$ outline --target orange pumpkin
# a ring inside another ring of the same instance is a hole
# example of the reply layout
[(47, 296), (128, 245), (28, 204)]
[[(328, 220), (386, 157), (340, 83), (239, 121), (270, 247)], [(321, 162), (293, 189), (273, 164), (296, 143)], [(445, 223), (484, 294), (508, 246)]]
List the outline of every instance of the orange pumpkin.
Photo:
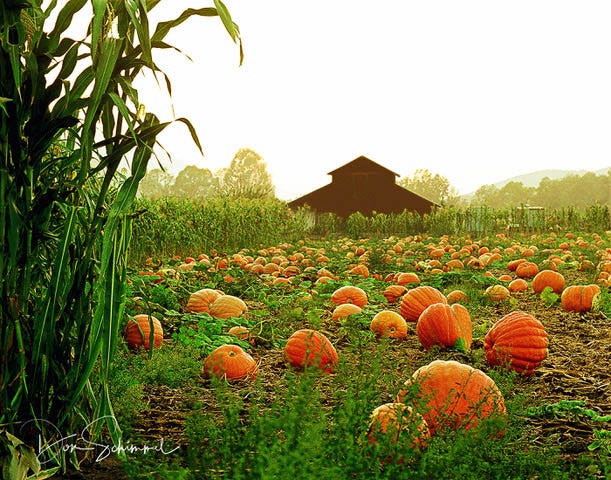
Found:
[(387, 336), (391, 338), (397, 338), (401, 339), (406, 337), (408, 328), (405, 319), (396, 312), (388, 310), (384, 310), (377, 313), (372, 320), (369, 328), (375, 333), (377, 337)]
[(205, 358), (203, 366), (204, 376), (209, 377), (224, 378), (228, 380), (251, 379), (255, 379), (258, 374), (258, 365), (253, 358), (238, 345), (225, 344), (218, 347)]
[(427, 351), (436, 345), (442, 348), (449, 348), (456, 347), (465, 350), (469, 350), (472, 342), (472, 324), (468, 310), (460, 304), (449, 305), (441, 303), (429, 305), (419, 317), (416, 328), (416, 333), (422, 345)]
[(205, 288), (195, 292), (190, 295), (187, 303), (186, 310), (188, 312), (198, 313), (202, 312), (209, 313), (209, 305), (213, 302), (223, 294), (222, 292), (209, 288)]
[(248, 309), (244, 301), (237, 297), (230, 295), (221, 295), (209, 305), (209, 314), (215, 318), (223, 319), (239, 317), (245, 315)]
[(485, 296), (489, 299), (493, 301), (502, 301), (508, 299), (510, 296), (510, 292), (508, 288), (502, 285), (496, 284), (498, 285), (492, 285), (488, 287), (485, 291)]
[(533, 262), (525, 261), (517, 265), (515, 272), (518, 278), (531, 278), (535, 276), (539, 271), (539, 267)]
[(339, 321), (346, 318), (351, 315), (361, 313), (362, 311), (361, 307), (350, 303), (348, 303), (339, 305), (333, 310), (332, 315), (332, 320)]
[(600, 287), (596, 284), (590, 284), (588, 285), (572, 285), (564, 289), (561, 296), (561, 305), (565, 311), (578, 312), (591, 311), (595, 297), (601, 293)]
[(307, 329), (302, 329), (293, 333), (289, 338), (284, 348), (283, 352), (285, 360), (295, 368), (302, 369), (309, 367), (316, 367), (327, 373), (332, 373), (338, 363), (338, 355), (334, 346), (324, 334), (315, 330)]
[(425, 308), (435, 303), (447, 303), (447, 299), (440, 291), (433, 287), (424, 285), (416, 287), (407, 291), (402, 298), (400, 308), (400, 313), (406, 321), (412, 322), (416, 322), (418, 318)]
[(407, 290), (406, 286), (398, 285), (391, 285), (386, 287), (383, 293), (383, 295), (389, 303), (395, 303)]
[(469, 429), (477, 427), (482, 420), (489, 418), (506, 418), (506, 411), (503, 396), (493, 380), (480, 370), (453, 360), (436, 360), (417, 369), (397, 395), (396, 402), (413, 401), (417, 411), (421, 412), (427, 423), (431, 434), (442, 428), (459, 429)]
[(461, 303), (468, 303), (468, 299), (467, 295), (464, 291), (460, 290), (454, 290), (447, 294), (447, 300), (448, 304)]
[(526, 291), (528, 288), (528, 283), (525, 279), (517, 278), (519, 279), (515, 279), (509, 283), (508, 287), (507, 287), (510, 292), (517, 292)]
[(563, 275), (557, 271), (546, 269), (548, 270), (543, 270), (536, 274), (532, 282), (532, 288), (535, 293), (539, 294), (548, 286), (552, 288), (555, 293), (560, 294), (563, 290), (565, 286), (565, 279)]
[(548, 336), (541, 322), (529, 314), (521, 311), (515, 311), (506, 315), (494, 324), (485, 336), (484, 347), (487, 361), (490, 366), (505, 366), (519, 373), (527, 375), (532, 374), (547, 356)]
[(339, 304), (350, 303), (354, 304), (362, 308), (368, 303), (367, 295), (365, 291), (358, 287), (350, 285), (346, 285), (341, 287), (334, 291), (331, 297), (331, 302), (335, 304)]
[[(405, 441), (411, 449), (426, 447), (430, 439), (430, 433), (429, 428), (424, 418), (411, 407), (403, 403), (390, 402), (379, 406), (374, 409), (370, 417), (370, 421), (367, 434), (368, 443), (373, 446), (383, 439), (382, 445), (392, 446), (397, 444), (401, 444)], [(388, 460), (392, 460), (391, 456)]]
[(125, 340), (129, 348), (134, 350), (140, 348), (150, 349), (151, 327), (151, 320), (153, 325), (153, 347), (157, 348), (161, 347), (163, 340), (163, 331), (161, 323), (156, 317), (145, 314), (138, 314), (131, 318), (127, 323), (124, 333)]
[(396, 283), (403, 286), (408, 284), (413, 283), (419, 284), (421, 281), (417, 274), (410, 272), (400, 272), (396, 277)]
[(243, 326), (233, 326), (228, 330), (228, 334), (235, 335), (238, 339), (242, 340), (249, 341), (249, 343), (254, 345), (255, 339), (251, 337), (250, 331), (247, 327)]

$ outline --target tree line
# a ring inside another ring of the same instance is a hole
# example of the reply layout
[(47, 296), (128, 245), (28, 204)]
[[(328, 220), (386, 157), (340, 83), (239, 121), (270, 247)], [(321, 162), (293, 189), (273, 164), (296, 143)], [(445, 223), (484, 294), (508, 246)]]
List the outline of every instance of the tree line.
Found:
[[(427, 169), (418, 169), (412, 175), (400, 178), (397, 183), (407, 189), (443, 206), (465, 207), (474, 206), (486, 206), (492, 208), (506, 208), (526, 205), (550, 208), (566, 207), (570, 206), (579, 208), (597, 204), (608, 206), (611, 202), (611, 169), (605, 174), (600, 175), (590, 172), (580, 175), (572, 174), (559, 179), (543, 178), (537, 187), (529, 187), (520, 182), (512, 181), (501, 187), (493, 185), (483, 185), (471, 196), (461, 196), (446, 177), (431, 172)], [(275, 198), (275, 188), (262, 156), (250, 148), (242, 148), (235, 155), (228, 167), (215, 172), (208, 169), (194, 166), (188, 166), (178, 173), (176, 177), (160, 169), (150, 170), (140, 184), (140, 195), (149, 199), (165, 197), (194, 198), (228, 197), (233, 198)]]

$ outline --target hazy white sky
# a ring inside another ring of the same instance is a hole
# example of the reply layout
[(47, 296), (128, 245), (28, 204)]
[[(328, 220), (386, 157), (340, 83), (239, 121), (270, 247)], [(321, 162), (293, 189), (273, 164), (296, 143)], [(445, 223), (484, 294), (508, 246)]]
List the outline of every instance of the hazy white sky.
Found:
[[(172, 78), (174, 115), (188, 117), (196, 127), (205, 151), (203, 159), (189, 140), (189, 134), (181, 123), (171, 128), (159, 138), (173, 158), (162, 163), (173, 174), (190, 164), (213, 170), (228, 166), (239, 147), (253, 148), (265, 159), (279, 198), (291, 200), (331, 181), (326, 173), (362, 154), (405, 177), (421, 167), (442, 175), (462, 194), (515, 175), (543, 169), (600, 169), (611, 165), (611, 1), (607, 0), (477, 0), (393, 0), (385, 1), (335, 0), (300, 2), (281, 0), (225, 0), (241, 31), (245, 53), (244, 65), (239, 66), (238, 49), (225, 32), (218, 18), (191, 18), (166, 39), (191, 57), (191, 61), (177, 53), (158, 52), (158, 64)], [(171, 19), (185, 8), (208, 6), (213, 2), (165, 1), (151, 12), (152, 18)], [(165, 120), (173, 114), (159, 92), (144, 86), (142, 101)]]

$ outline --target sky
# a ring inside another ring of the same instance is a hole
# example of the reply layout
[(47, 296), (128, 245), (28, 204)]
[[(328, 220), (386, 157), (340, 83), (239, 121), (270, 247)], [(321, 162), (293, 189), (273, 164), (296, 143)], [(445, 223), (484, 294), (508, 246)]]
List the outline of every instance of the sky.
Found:
[[(611, 0), (579, 0), (477, 0), (336, 0), (297, 2), (282, 0), (224, 0), (241, 33), (245, 58), (240, 67), (238, 50), (217, 18), (192, 18), (170, 34), (166, 41), (181, 51), (157, 51), (157, 64), (170, 78), (173, 90), (171, 103), (150, 77), (137, 82), (143, 104), (163, 120), (187, 116), (198, 131), (205, 155), (201, 157), (182, 123), (170, 126), (159, 138), (172, 160), (160, 153), (161, 164), (174, 175), (189, 164), (214, 171), (228, 166), (239, 148), (251, 148), (264, 158), (280, 199), (292, 200), (330, 182), (327, 173), (363, 154), (403, 177), (422, 169), (444, 176), (461, 195), (517, 175), (545, 169), (597, 170), (611, 165)], [(152, 21), (173, 19), (183, 8), (211, 6), (213, 1), (164, 1), (149, 13)]]

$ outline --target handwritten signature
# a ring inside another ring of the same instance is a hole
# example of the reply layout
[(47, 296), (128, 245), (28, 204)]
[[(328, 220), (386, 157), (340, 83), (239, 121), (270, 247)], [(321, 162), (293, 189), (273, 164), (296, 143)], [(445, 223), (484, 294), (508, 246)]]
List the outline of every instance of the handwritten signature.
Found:
[(95, 451), (97, 455), (94, 461), (99, 462), (107, 458), (112, 454), (129, 453), (133, 454), (137, 453), (141, 454), (158, 453), (166, 455), (171, 454), (180, 448), (180, 445), (166, 451), (163, 437), (159, 438), (158, 442), (154, 445), (145, 444), (136, 445), (129, 442), (125, 444), (121, 440), (116, 444), (107, 444), (91, 441), (91, 432), (95, 430), (99, 422), (113, 421), (118, 429), (118, 424), (113, 416), (104, 416), (94, 420), (88, 424), (78, 433), (65, 435), (51, 422), (44, 420), (30, 420), (23, 425), (34, 423), (38, 425), (45, 425), (48, 429), (56, 432), (57, 437), (46, 438), (46, 442), (39, 433), (38, 440), (38, 448), (37, 457), (41, 466), (53, 460), (57, 452), (73, 453), (77, 451)]

